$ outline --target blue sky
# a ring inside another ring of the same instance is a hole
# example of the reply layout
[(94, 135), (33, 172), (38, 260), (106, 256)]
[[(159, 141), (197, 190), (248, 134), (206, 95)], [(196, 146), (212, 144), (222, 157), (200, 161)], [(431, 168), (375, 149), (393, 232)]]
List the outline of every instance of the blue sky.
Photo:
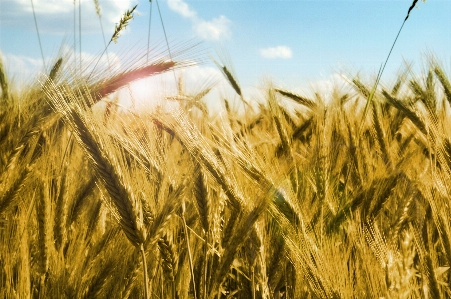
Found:
[[(171, 44), (192, 39), (199, 40), (214, 58), (218, 58), (217, 51), (231, 63), (241, 84), (246, 87), (257, 86), (265, 78), (271, 78), (276, 82), (288, 88), (295, 88), (308, 82), (327, 80), (336, 74), (354, 75), (358, 73), (374, 75), (384, 60), (412, 1), (392, 0), (388, 1), (374, 0), (327, 1), (281, 0), (266, 1), (262, 0), (158, 0), (163, 22)], [(406, 61), (420, 68), (427, 53), (433, 53), (442, 63), (446, 71), (450, 72), (451, 40), (451, 1), (443, 0), (419, 1), (407, 21), (391, 56), (384, 77), (391, 78)], [(42, 68), (42, 60), (31, 8), (31, 0), (0, 0), (0, 50), (8, 70), (18, 78), (31, 76)], [(72, 0), (33, 0), (45, 59), (49, 65), (63, 43), (67, 43), (67, 49), (72, 49), (74, 34), (74, 5)], [(150, 3), (146, 0), (100, 0), (103, 27), (107, 41), (124, 11), (138, 3), (137, 15), (117, 43), (107, 48), (112, 55), (117, 54), (117, 59), (124, 59), (124, 52), (147, 48), (147, 41)], [(96, 15), (93, 0), (81, 0), (81, 46), (83, 55), (92, 57), (101, 53), (104, 47), (99, 20)], [(163, 42), (163, 32), (155, 0), (153, 0), (151, 19), (151, 45)], [(208, 61), (196, 69), (192, 77), (207, 78), (217, 71), (213, 63)], [(76, 0), (76, 34), (78, 40), (78, 1)]]

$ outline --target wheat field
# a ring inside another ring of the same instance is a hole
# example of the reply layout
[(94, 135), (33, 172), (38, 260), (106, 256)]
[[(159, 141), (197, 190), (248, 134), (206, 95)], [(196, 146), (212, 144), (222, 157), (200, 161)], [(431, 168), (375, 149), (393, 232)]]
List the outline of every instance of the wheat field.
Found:
[[(173, 96), (154, 109), (124, 108), (109, 96), (136, 80), (158, 75), (191, 65), (190, 53), (198, 53), (195, 45), (185, 44), (175, 51), (170, 60), (157, 56), (149, 60), (147, 53), (119, 70), (103, 69), (94, 60), (83, 71), (77, 71), (73, 57), (57, 56), (50, 71), (24, 87), (15, 87), (0, 61), (0, 298), (269, 298), (451, 298), (451, 215), (449, 182), (451, 178), (451, 81), (440, 63), (430, 58), (424, 74), (413, 74), (408, 67), (390, 84), (379, 84), (381, 74), (372, 82), (364, 82), (356, 76), (349, 80), (346, 91), (337, 88), (326, 95), (305, 96), (277, 86), (268, 81), (259, 100), (245, 98), (230, 65), (217, 64), (236, 95), (216, 99), (225, 109), (219, 113), (210, 113), (205, 98), (213, 88), (208, 86), (194, 94)], [(116, 40), (125, 19), (117, 27), (110, 42)]]

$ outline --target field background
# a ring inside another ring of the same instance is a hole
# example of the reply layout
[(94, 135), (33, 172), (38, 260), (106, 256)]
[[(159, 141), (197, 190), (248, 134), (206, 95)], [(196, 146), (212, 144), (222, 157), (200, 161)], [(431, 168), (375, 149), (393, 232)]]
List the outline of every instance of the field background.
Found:
[[(125, 55), (127, 63), (111, 65), (106, 52), (85, 60), (70, 51), (61, 51), (39, 75), (18, 84), (5, 66), (7, 60), (0, 56), (0, 298), (360, 298), (451, 298), (451, 214), (449, 185), (451, 172), (451, 83), (444, 64), (432, 55), (425, 56), (422, 68), (416, 73), (410, 64), (404, 64), (398, 74), (374, 76), (346, 73), (339, 86), (302, 93), (269, 79), (260, 84), (259, 93), (247, 96), (226, 51), (219, 51), (214, 65), (223, 78), (197, 82), (194, 87), (180, 75), (182, 70), (208, 62), (208, 46), (192, 41), (171, 44), (169, 55), (166, 45)], [(170, 87), (151, 105), (144, 105), (135, 99), (132, 83), (144, 78), (157, 81), (162, 76)], [(121, 43), (124, 28), (133, 25), (131, 6), (123, 15), (109, 39)], [(395, 78), (380, 82), (382, 76)]]

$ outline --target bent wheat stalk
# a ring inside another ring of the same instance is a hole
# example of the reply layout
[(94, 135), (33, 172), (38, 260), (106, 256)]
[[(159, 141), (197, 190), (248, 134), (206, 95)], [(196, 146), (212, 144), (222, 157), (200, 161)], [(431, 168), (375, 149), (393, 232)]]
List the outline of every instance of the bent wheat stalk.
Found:
[(170, 61), (160, 61), (150, 65), (142, 67), (137, 68), (127, 72), (121, 73), (108, 79), (103, 82), (95, 84), (92, 89), (92, 94), (95, 102), (96, 102), (130, 83), (134, 81), (158, 74), (163, 73), (173, 68), (178, 65), (176, 62)]

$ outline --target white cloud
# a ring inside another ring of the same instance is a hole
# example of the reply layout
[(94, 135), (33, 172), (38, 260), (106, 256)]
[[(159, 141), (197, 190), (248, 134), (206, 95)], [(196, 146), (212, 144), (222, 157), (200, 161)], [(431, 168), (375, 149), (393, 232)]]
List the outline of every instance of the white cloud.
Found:
[[(40, 31), (44, 32), (64, 34), (73, 29), (74, 7), (74, 0), (33, 0), (33, 4)], [(34, 25), (31, 2), (28, 0), (1, 0), (0, 19), (3, 26), (7, 26), (24, 28), (30, 30), (34, 30)], [(101, 8), (102, 21), (105, 24), (111, 24), (106, 27), (114, 28), (113, 24), (118, 22), (122, 15), (127, 9), (131, 9), (136, 0), (98, 0)], [(90, 0), (81, 0), (80, 4), (81, 8), (81, 16), (82, 30), (86, 32), (96, 30), (100, 31), (98, 18), (95, 11), (94, 1)], [(76, 0), (75, 12), (77, 25), (78, 23), (78, 12), (79, 14), (78, 0)]]
[(265, 58), (272, 59), (278, 58), (287, 59), (292, 58), (292, 49), (286, 46), (278, 46), (276, 47), (271, 47), (263, 49), (260, 49), (260, 55)]
[(186, 18), (196, 18), (197, 14), (196, 12), (189, 7), (187, 3), (182, 0), (168, 0), (168, 4), (169, 8)]
[(231, 21), (226, 17), (222, 15), (220, 17), (216, 18), (211, 21), (199, 21), (194, 25), (196, 31), (199, 36), (205, 39), (214, 40), (219, 40), (222, 38), (229, 38), (231, 34), (230, 28)]
[(199, 17), (196, 11), (189, 7), (189, 5), (183, 0), (168, 0), (168, 4), (169, 8), (177, 13), (182, 16), (190, 20), (192, 24), (194, 30), (198, 36), (204, 39), (211, 40), (219, 40), (223, 38), (230, 38), (231, 34), (230, 26), (232, 22), (225, 16), (222, 15), (209, 21), (203, 19)]
[[(62, 13), (70, 11), (73, 7), (73, 0), (52, 0), (48, 1), (42, 0), (34, 0), (33, 2), (34, 8), (36, 13), (53, 14)], [(32, 12), (31, 2), (26, 0), (17, 0), (9, 2), (16, 2), (23, 11), (28, 12)]]

